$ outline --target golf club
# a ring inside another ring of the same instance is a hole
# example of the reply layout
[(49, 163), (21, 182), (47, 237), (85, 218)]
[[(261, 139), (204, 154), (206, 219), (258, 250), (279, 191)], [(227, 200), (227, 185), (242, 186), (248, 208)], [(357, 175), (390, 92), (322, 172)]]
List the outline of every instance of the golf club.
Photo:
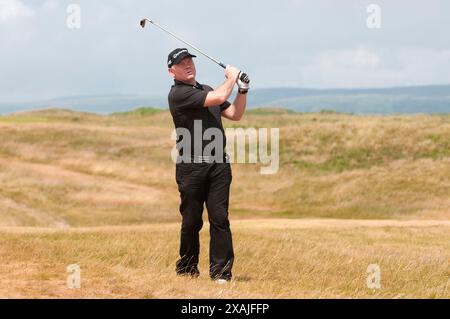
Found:
[[(154, 21), (148, 18), (144, 18), (140, 21), (140, 25), (143, 29), (146, 25), (146, 21), (154, 25), (164, 31), (168, 33), (178, 40), (184, 43), (195, 50), (203, 55), (220, 66), (225, 69), (226, 65), (213, 58), (198, 48), (180, 38), (176, 35), (164, 28)], [(241, 72), (239, 76), (240, 80), (245, 83), (249, 83), (251, 81), (246, 73)]]

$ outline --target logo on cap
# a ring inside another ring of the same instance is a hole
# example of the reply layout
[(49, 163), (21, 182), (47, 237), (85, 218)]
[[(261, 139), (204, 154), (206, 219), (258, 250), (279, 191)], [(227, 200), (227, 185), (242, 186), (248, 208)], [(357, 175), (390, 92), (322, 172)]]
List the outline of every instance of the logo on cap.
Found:
[(177, 53), (173, 55), (173, 58), (176, 59), (180, 54), (184, 53), (188, 53), (188, 50), (182, 50)]

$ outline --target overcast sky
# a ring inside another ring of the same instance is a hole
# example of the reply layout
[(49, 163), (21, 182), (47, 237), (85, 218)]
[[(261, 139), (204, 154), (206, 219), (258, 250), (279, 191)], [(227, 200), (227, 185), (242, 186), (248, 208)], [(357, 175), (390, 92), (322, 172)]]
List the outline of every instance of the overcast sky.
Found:
[[(142, 30), (138, 24), (141, 17), (148, 16), (223, 62), (237, 66), (250, 74), (252, 88), (277, 87), (338, 88), (375, 87), (450, 83), (450, 0), (399, 0), (391, 1), (340, 0), (288, 0), (270, 1), (252, 0), (202, 1), (86, 0), (73, 1), (57, 0), (0, 0), (0, 102), (34, 100), (76, 95), (118, 94), (166, 95), (172, 82), (165, 66), (168, 52), (183, 45), (153, 26)], [(196, 60), (198, 81), (215, 87), (223, 81), (223, 70), (200, 55)], [(69, 28), (67, 22), (73, 11), (68, 12), (68, 6), (73, 3), (78, 4), (80, 9), (80, 28)], [(376, 11), (367, 12), (369, 4), (377, 4), (381, 10), (380, 20), (376, 20)]]

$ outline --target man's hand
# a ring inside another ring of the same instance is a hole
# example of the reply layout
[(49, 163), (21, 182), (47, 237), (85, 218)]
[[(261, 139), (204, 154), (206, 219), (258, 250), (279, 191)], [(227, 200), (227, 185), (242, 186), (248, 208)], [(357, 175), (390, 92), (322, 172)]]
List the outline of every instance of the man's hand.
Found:
[(240, 73), (237, 80), (237, 84), (239, 89), (238, 88), (238, 92), (242, 94), (246, 94), (250, 88), (249, 83), (247, 83), (241, 80), (241, 78)]
[(225, 77), (228, 79), (233, 80), (233, 83), (237, 81), (240, 73), (240, 70), (236, 68), (229, 65), (227, 65), (225, 71)]

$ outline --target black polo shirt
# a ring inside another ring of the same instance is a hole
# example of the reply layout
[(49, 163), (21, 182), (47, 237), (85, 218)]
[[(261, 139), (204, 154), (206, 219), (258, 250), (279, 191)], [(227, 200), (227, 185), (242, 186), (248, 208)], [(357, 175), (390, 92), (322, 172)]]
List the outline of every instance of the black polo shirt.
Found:
[[(170, 91), (168, 97), (168, 101), (175, 128), (185, 128), (190, 131), (191, 139), (191, 151), (193, 156), (194, 154), (194, 146), (193, 142), (194, 136), (194, 120), (201, 120), (202, 128), (202, 137), (206, 129), (211, 128), (218, 128), (222, 133), (224, 151), (226, 144), (226, 139), (221, 118), (221, 112), (229, 107), (231, 104), (227, 101), (220, 105), (216, 106), (204, 107), (204, 105), (208, 92), (213, 91), (212, 87), (196, 82), (195, 86), (176, 80)], [(203, 140), (202, 145), (202, 152), (204, 147), (212, 141), (210, 140)], [(181, 140), (180, 136), (177, 136), (177, 144)], [(196, 155), (203, 155), (201, 154), (195, 154)]]

